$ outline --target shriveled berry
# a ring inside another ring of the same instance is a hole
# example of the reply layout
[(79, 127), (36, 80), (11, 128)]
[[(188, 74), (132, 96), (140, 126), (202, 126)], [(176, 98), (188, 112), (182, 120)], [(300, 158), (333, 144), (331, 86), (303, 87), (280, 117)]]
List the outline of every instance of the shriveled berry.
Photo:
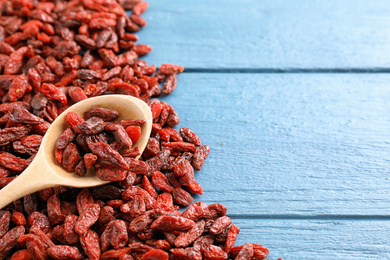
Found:
[(189, 206), (193, 200), (192, 196), (186, 191), (180, 187), (178, 187), (173, 190), (172, 195), (174, 199), (175, 202), (180, 205), (185, 206)]
[(98, 117), (104, 120), (105, 121), (112, 121), (118, 118), (119, 117), (119, 113), (117, 111), (105, 108), (99, 107), (93, 107), (84, 113), (86, 119), (88, 119), (94, 117)]
[(169, 258), (169, 257), (168, 253), (160, 249), (152, 249), (144, 254), (141, 258), (141, 260), (168, 260)]
[(196, 239), (202, 235), (204, 231), (205, 223), (202, 219), (201, 221), (198, 221), (195, 226), (188, 230), (188, 231), (180, 233), (180, 235), (176, 238), (175, 242), (175, 246), (178, 247), (186, 247), (193, 243)]
[(173, 230), (182, 231), (187, 230), (195, 226), (195, 222), (189, 219), (182, 217), (165, 215), (159, 217), (152, 223), (151, 228), (160, 230), (165, 231), (175, 231)]
[(131, 139), (133, 143), (136, 143), (139, 139), (141, 135), (141, 127), (139, 126), (128, 126), (127, 128), (126, 126), (126, 131), (128, 135)]
[(88, 258), (92, 260), (96, 260), (100, 259), (101, 253), (99, 237), (97, 233), (90, 229), (84, 234), (85, 235), (80, 236), (80, 243), (84, 251), (88, 257)]
[(97, 204), (93, 204), (92, 206), (84, 210), (80, 215), (75, 224), (75, 229), (76, 233), (80, 235), (84, 235), (93, 224), (98, 220), (100, 212), (100, 206)]
[(182, 66), (171, 64), (163, 64), (159, 67), (159, 71), (164, 74), (169, 75), (175, 73), (179, 73), (184, 71), (184, 68)]
[(220, 260), (227, 259), (228, 257), (227, 253), (223, 251), (224, 250), (220, 247), (215, 245), (210, 245), (204, 250), (203, 255), (208, 258), (206, 259)]
[(65, 259), (76, 260), (83, 259), (83, 256), (77, 247), (70, 246), (66, 245), (55, 245), (46, 250), (48, 254), (51, 258), (56, 259)]

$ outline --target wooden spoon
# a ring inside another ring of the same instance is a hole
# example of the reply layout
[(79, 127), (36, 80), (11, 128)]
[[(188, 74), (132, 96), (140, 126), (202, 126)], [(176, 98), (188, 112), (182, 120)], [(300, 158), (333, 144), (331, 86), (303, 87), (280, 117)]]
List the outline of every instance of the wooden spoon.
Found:
[(40, 190), (56, 186), (67, 186), (80, 188), (97, 186), (109, 183), (99, 179), (93, 170), (89, 170), (85, 176), (81, 177), (73, 173), (66, 171), (55, 159), (55, 147), (58, 136), (68, 127), (65, 118), (67, 112), (75, 112), (81, 116), (83, 116), (85, 112), (93, 107), (101, 107), (111, 109), (118, 111), (120, 116), (118, 120), (125, 119), (142, 119), (146, 121), (141, 128), (141, 134), (140, 138), (134, 145), (139, 147), (142, 153), (148, 141), (152, 126), (152, 117), (151, 112), (147, 104), (139, 99), (131, 96), (121, 95), (106, 95), (95, 97), (84, 100), (73, 105), (59, 115), (49, 128), (44, 136), (37, 154), (29, 166), (24, 170), (22, 174), (15, 179), (2, 189), (0, 191), (0, 209), (17, 199)]

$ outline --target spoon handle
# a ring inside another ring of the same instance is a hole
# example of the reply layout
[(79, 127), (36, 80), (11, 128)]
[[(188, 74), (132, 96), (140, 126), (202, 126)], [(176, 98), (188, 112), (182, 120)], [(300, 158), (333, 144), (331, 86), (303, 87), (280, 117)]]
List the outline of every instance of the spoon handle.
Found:
[(0, 190), (0, 209), (20, 198), (40, 190), (51, 187), (56, 186), (56, 180), (52, 178), (53, 174), (50, 174), (50, 169), (46, 165), (39, 160), (33, 160), (31, 164), (23, 171), (23, 173), (16, 178), (7, 185)]

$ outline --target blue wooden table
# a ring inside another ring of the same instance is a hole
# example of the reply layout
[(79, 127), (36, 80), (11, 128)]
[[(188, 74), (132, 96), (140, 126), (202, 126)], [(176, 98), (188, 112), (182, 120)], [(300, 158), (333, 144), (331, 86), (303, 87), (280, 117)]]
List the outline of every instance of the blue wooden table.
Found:
[(154, 50), (143, 59), (152, 64), (172, 63), (184, 66), (187, 71), (179, 76), (177, 89), (170, 96), (161, 98), (174, 106), (181, 119), (180, 127), (188, 127), (200, 136), (203, 143), (211, 145), (211, 152), (201, 171), (196, 173), (197, 180), (203, 187), (205, 193), (194, 200), (209, 203), (221, 202), (228, 208), (228, 214), (241, 229), (236, 245), (251, 242), (260, 243), (270, 249), (269, 259), (390, 259), (390, 28), (390, 1), (325, 0), (313, 1), (303, 0), (289, 1), (267, 0), (227, 0), (167, 1), (149, 0), (150, 6), (144, 16), (149, 25), (139, 32), (139, 42), (151, 45)]

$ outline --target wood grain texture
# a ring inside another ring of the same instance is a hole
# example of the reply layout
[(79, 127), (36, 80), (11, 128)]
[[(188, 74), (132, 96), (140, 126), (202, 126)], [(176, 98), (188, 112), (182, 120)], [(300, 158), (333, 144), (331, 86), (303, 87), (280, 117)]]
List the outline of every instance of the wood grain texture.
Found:
[(355, 0), (340, 1), (334, 0), (321, 0), (317, 1), (303, 0), (292, 1), (272, 0), (244, 0), (240, 1), (230, 0), (217, 1), (201, 0), (190, 2), (178, 0), (167, 1), (149, 0), (150, 7), (143, 15), (149, 25), (139, 32), (140, 42), (153, 46), (153, 52), (146, 56), (145, 60), (153, 64), (176, 63), (189, 68), (220, 69), (243, 68), (269, 68), (278, 70), (292, 68), (363, 68), (390, 67), (390, 28), (390, 2), (378, 0), (371, 1)]
[(204, 195), (195, 198), (208, 203), (222, 202), (228, 208), (231, 215), (235, 217), (264, 218), (281, 217), (288, 218), (332, 218), (340, 216), (383, 217), (390, 217), (390, 158), (390, 102), (390, 76), (382, 74), (260, 74), (184, 74), (178, 77), (178, 86), (174, 93), (167, 97), (161, 98), (176, 108), (181, 120), (180, 126), (188, 127), (200, 136), (203, 143), (211, 145), (211, 152), (202, 170), (196, 173), (196, 178), (204, 189)]
[(269, 259), (276, 260), (279, 256), (285, 260), (293, 260), (312, 259), (321, 260), (338, 259), (359, 260), (363, 259), (367, 260), (390, 259), (390, 239), (388, 235), (388, 231), (390, 227), (388, 221), (374, 220), (369, 221), (359, 220), (333, 220), (329, 221), (323, 220), (273, 220), (233, 219), (234, 223), (241, 228), (236, 244), (239, 245), (249, 241), (261, 244), (270, 250)]

